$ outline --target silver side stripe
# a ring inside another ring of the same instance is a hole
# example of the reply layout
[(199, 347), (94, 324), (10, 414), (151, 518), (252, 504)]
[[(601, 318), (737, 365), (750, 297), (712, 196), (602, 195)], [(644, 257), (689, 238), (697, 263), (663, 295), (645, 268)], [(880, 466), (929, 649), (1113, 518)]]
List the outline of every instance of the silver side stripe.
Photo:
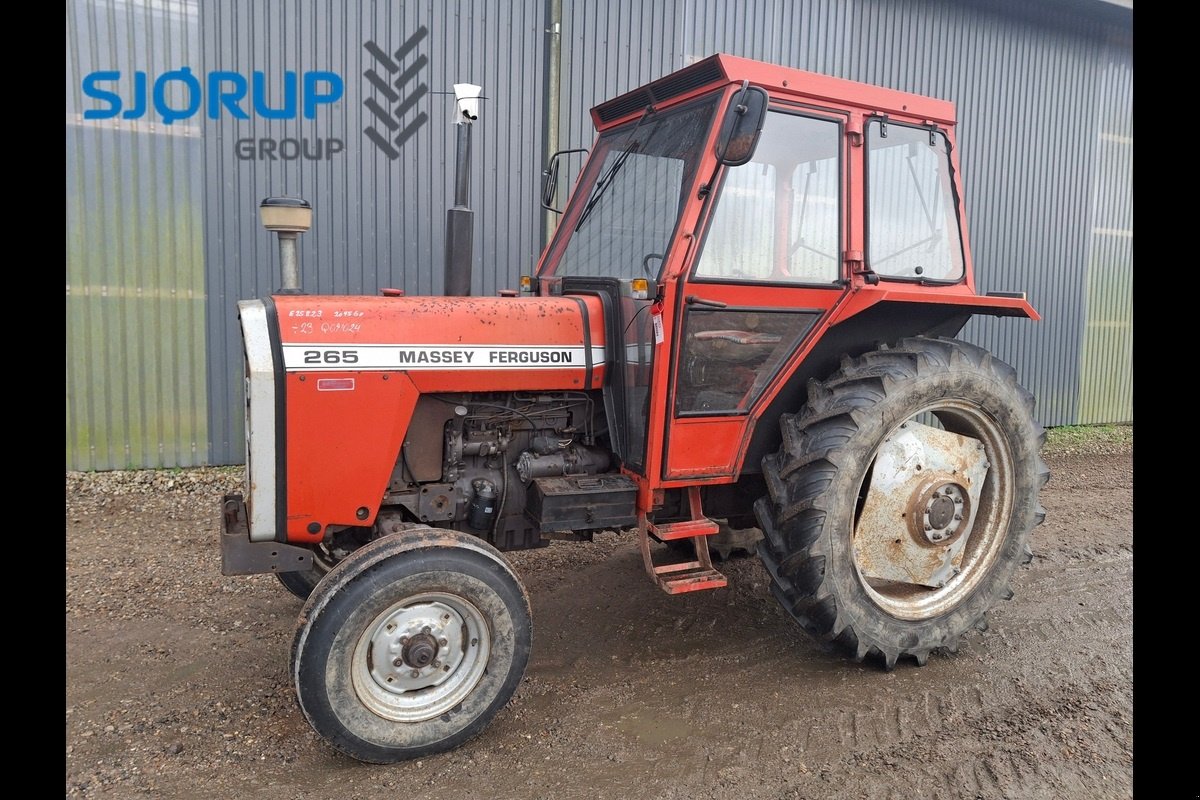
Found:
[[(587, 367), (587, 348), (582, 346), (536, 345), (471, 345), (449, 344), (399, 345), (371, 344), (283, 344), (284, 368), (289, 371), (340, 370), (504, 370), (583, 368)], [(592, 346), (591, 363), (593, 367), (605, 363), (604, 346)]]

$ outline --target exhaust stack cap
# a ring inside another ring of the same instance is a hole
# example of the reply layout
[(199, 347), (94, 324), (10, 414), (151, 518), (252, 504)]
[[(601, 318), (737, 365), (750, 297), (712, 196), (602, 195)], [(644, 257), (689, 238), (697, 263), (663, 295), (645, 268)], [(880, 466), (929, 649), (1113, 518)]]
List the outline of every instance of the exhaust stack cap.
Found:
[(462, 116), (471, 121), (478, 119), (479, 111), (479, 99), (481, 95), (482, 86), (465, 83), (457, 83), (453, 86), (459, 110)]
[(276, 234), (279, 248), (281, 276), (280, 294), (302, 294), (301, 288), (297, 242), (298, 236), (310, 229), (312, 220), (312, 207), (308, 201), (297, 197), (269, 197), (260, 202), (260, 221), (264, 228)]
[(312, 207), (308, 201), (297, 197), (267, 197), (260, 204), (260, 220), (263, 227), (270, 231), (300, 233), (306, 232), (311, 228), (312, 216)]

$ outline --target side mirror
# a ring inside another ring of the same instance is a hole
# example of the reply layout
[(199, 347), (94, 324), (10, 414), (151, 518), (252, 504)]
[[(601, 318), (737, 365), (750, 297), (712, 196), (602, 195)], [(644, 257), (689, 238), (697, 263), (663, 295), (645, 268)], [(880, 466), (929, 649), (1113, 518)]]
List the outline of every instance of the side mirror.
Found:
[(729, 166), (740, 166), (750, 161), (756, 148), (765, 119), (768, 102), (767, 92), (759, 87), (751, 87), (746, 83), (734, 98), (725, 115), (717, 143), (717, 152), (720, 163)]
[(543, 208), (560, 214), (562, 210), (554, 207), (553, 202), (557, 193), (559, 173), (559, 158), (574, 153), (588, 153), (588, 149), (580, 148), (556, 151), (552, 156), (543, 172), (543, 182), (541, 196), (541, 204)]

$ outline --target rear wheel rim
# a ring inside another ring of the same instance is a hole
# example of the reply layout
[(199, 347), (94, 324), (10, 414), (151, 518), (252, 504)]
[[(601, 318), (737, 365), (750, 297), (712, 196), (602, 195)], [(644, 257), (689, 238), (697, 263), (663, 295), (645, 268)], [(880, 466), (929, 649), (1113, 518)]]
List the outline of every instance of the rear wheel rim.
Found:
[[(939, 588), (930, 588), (914, 584), (879, 580), (866, 577), (852, 545), (851, 551), (856, 573), (863, 588), (874, 604), (893, 617), (915, 621), (931, 619), (953, 611), (972, 595), (998, 560), (1011, 525), (1014, 488), (1014, 459), (1008, 440), (995, 420), (976, 405), (960, 400), (946, 400), (920, 409), (903, 422), (912, 421), (924, 414), (932, 414), (946, 430), (982, 442), (990, 465), (980, 493), (975, 521), (967, 536), (960, 571)], [(869, 467), (860, 483), (859, 498), (865, 497), (872, 471)], [(889, 432), (889, 436), (901, 427), (899, 423)], [(857, 513), (853, 524), (858, 525)]]

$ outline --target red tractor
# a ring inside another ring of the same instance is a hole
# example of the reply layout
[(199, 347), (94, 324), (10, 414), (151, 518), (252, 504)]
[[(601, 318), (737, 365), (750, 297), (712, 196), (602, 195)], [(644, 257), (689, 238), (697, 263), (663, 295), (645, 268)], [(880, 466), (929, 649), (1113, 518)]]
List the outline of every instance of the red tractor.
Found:
[[(223, 570), (227, 575), (272, 572), (304, 602), (291, 651), (291, 675), (304, 717), (337, 749), (362, 761), (386, 763), (451, 749), (481, 731), (514, 694), (533, 645), (528, 596), (500, 551), (542, 546), (553, 535), (588, 540), (596, 530), (634, 530), (649, 578), (669, 594), (725, 587), (710, 554), (724, 530), (760, 528), (759, 552), (776, 598), (805, 630), (859, 660), (869, 657), (891, 670), (905, 656), (922, 665), (934, 650), (950, 650), (1010, 591), (1014, 571), (1030, 558), (1029, 533), (1045, 517), (1037, 497), (1049, 474), (1039, 455), (1044, 434), (1013, 368), (954, 336), (973, 314), (1039, 318), (1022, 293), (976, 293), (950, 102), (718, 54), (593, 108), (598, 135), (534, 275), (500, 297), (312, 296), (292, 290), (239, 304), (246, 365), (247, 489), (224, 499)], [(292, 239), (307, 226), (307, 203), (282, 199), (264, 205), (264, 223)], [(542, 202), (551, 203), (560, 160), (555, 154)], [(680, 544), (692, 548), (685, 561), (670, 563)]]

